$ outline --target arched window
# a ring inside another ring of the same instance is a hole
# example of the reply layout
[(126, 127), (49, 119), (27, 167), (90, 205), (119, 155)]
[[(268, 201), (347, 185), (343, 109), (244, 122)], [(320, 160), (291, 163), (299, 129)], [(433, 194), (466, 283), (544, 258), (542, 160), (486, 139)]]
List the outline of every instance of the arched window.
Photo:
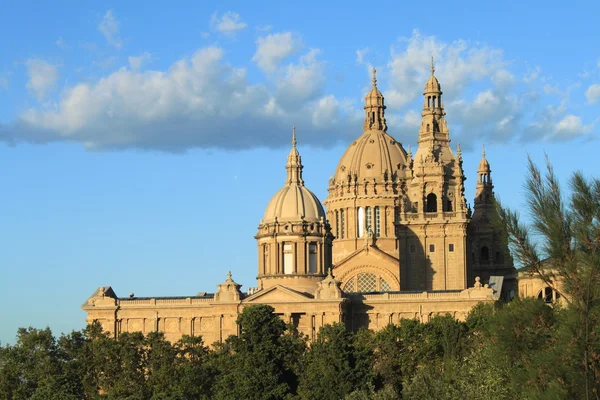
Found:
[(433, 96), (433, 102), (432, 102), (434, 109), (436, 106), (436, 98), (437, 97)]
[(430, 107), (431, 107), (431, 96), (428, 96), (427, 101), (427, 106)]
[(358, 275), (349, 279), (344, 285), (342, 290), (347, 293), (358, 292), (388, 292), (392, 290), (391, 285), (384, 279), (372, 273), (359, 273)]
[(348, 293), (355, 292), (354, 282), (354, 278), (351, 278), (351, 279), (347, 281), (342, 290)]
[(335, 236), (338, 237), (339, 237), (340, 232), (339, 231), (339, 213), (336, 209), (335, 214)]
[(434, 193), (430, 193), (427, 197), (426, 212), (437, 212), (437, 197)]
[(551, 287), (545, 287), (539, 291), (537, 297), (542, 300), (546, 303), (550, 304), (555, 302), (560, 296), (558, 292), (554, 291)]
[(428, 123), (426, 126), (426, 132), (430, 132), (430, 126)]
[(366, 207), (365, 208), (365, 215), (366, 213), (365, 222), (365, 227), (366, 233), (365, 233), (368, 237), (370, 229), (371, 231), (373, 230), (372, 221), (372, 208), (368, 206)]
[(340, 210), (340, 236), (342, 239), (345, 238), (345, 215), (344, 210)]
[(450, 212), (453, 211), (453, 205), (452, 200), (447, 200), (446, 209), (446, 211)]
[(487, 246), (482, 246), (480, 252), (480, 261), (485, 262), (489, 261), (489, 250)]

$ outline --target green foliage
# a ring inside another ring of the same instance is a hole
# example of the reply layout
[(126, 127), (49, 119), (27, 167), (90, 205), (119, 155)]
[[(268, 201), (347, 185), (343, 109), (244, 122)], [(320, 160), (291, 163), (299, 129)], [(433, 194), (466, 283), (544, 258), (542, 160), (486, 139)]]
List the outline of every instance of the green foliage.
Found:
[(297, 361), (303, 353), (305, 348), (304, 341), (294, 332), (285, 334), (288, 329), (283, 321), (274, 313), (274, 309), (267, 305), (257, 305), (244, 308), (237, 321), (241, 330), (239, 337), (232, 336), (227, 339), (224, 350), (228, 357), (221, 358), (220, 375), (216, 383), (215, 399), (282, 399), (295, 392), (297, 385)]
[[(498, 215), (508, 234), (508, 242), (517, 261), (555, 290), (561, 294), (562, 301), (567, 304), (573, 313), (572, 317), (565, 319), (562, 325), (569, 333), (558, 338), (568, 343), (558, 342), (555, 347), (562, 347), (562, 355), (570, 360), (572, 370), (579, 370), (578, 373), (555, 377), (556, 381), (541, 382), (538, 390), (567, 391), (568, 395), (574, 398), (600, 398), (600, 338), (597, 333), (600, 317), (600, 179), (586, 179), (581, 172), (574, 173), (570, 181), (571, 194), (567, 202), (563, 197), (559, 183), (550, 162), (546, 162), (546, 170), (543, 174), (529, 158), (529, 170), (525, 185), (527, 202), (531, 225), (522, 224), (518, 212), (503, 207), (498, 202)], [(578, 381), (577, 386), (572, 380)], [(569, 376), (568, 380), (562, 379)]]
[(301, 398), (306, 399), (341, 399), (357, 389), (367, 388), (372, 375), (372, 354), (367, 343), (369, 343), (368, 333), (364, 332), (357, 335), (350, 332), (342, 324), (336, 323), (332, 325), (326, 325), (319, 330), (316, 342), (312, 344), (310, 350), (306, 355), (303, 373), (300, 379), (300, 385), (298, 391)]

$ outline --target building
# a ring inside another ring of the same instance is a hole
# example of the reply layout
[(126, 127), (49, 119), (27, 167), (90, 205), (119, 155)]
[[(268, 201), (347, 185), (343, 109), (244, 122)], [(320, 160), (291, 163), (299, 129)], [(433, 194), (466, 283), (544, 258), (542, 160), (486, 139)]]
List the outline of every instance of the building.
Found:
[(88, 313), (87, 322), (99, 321), (110, 333), (163, 331), (168, 339), (177, 340), (182, 334), (202, 335), (208, 344), (238, 333), (236, 319), (243, 307), (253, 304), (270, 304), (285, 319), (313, 339), (320, 327), (327, 323), (344, 322), (350, 330), (362, 327), (378, 329), (407, 317), (427, 322), (434, 315), (448, 313), (461, 320), (477, 302), (491, 302), (510, 295), (516, 288), (516, 273), (507, 247), (502, 240), (501, 231), (492, 224), (494, 211), (491, 169), (484, 152), (477, 173), (477, 190), (474, 213), (468, 208), (464, 193), (464, 175), (460, 146), (453, 152), (443, 104), (441, 87), (435, 75), (432, 61), (431, 75), (425, 86), (421, 124), (418, 134), (418, 147), (414, 155), (387, 132), (384, 98), (378, 88), (374, 69), (372, 87), (365, 100), (363, 134), (350, 144), (329, 181), (328, 195), (323, 204), (304, 184), (301, 157), (296, 147), (295, 128), (292, 135), (292, 148), (287, 158), (285, 184), (269, 202), (255, 238), (258, 246), (258, 288), (243, 294), (230, 273), (215, 293), (189, 297), (119, 298), (110, 287), (99, 287), (82, 307)]

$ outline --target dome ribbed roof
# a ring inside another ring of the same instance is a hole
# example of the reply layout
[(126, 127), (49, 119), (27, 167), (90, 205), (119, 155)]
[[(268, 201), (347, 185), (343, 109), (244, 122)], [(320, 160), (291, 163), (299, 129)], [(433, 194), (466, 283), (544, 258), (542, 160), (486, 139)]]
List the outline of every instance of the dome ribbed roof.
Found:
[(306, 187), (298, 185), (286, 185), (275, 194), (270, 201), (266, 209), (263, 222), (273, 222), (276, 217), (278, 221), (296, 221), (305, 220), (311, 222), (319, 222), (322, 217), (325, 221), (325, 213), (322, 205), (318, 198), (309, 190)]
[(341, 158), (336, 170), (334, 178), (337, 181), (347, 181), (349, 173), (353, 180), (355, 173), (360, 183), (364, 178), (370, 180), (374, 178), (378, 181), (384, 181), (384, 175), (387, 171), (387, 179), (392, 180), (393, 176), (401, 177), (405, 176), (405, 170), (407, 163), (407, 157), (406, 153), (402, 147), (395, 139), (385, 132), (378, 130), (372, 130), (366, 132), (353, 143), (349, 147)]

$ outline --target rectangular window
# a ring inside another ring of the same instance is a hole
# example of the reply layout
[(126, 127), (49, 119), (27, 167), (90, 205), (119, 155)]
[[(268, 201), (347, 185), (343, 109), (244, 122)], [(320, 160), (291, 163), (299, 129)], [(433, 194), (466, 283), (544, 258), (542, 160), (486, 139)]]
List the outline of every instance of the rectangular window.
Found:
[(429, 252), (435, 252), (435, 246), (434, 244), (430, 244), (429, 247)]
[(340, 235), (342, 239), (345, 237), (345, 214), (344, 210), (340, 210), (340, 220), (341, 224), (340, 226), (341, 230), (341, 234)]
[(338, 237), (339, 237), (339, 215), (338, 211), (335, 211), (335, 236)]
[(366, 207), (366, 221), (365, 225), (366, 227), (366, 231), (367, 237), (371, 231), (372, 233), (374, 229), (372, 222), (372, 211), (371, 207)]
[(283, 248), (283, 273), (286, 274), (291, 274), (293, 273), (294, 265), (294, 261), (293, 248), (292, 244), (286, 243), (284, 243)]
[(266, 274), (268, 273), (269, 269), (269, 249), (267, 244), (263, 245), (263, 273)]
[(399, 206), (395, 206), (394, 209), (394, 220), (396, 223), (400, 222), (400, 208)]
[(358, 236), (356, 237), (363, 237), (364, 231), (364, 221), (365, 223), (364, 209), (363, 207), (359, 207), (357, 211), (357, 232)]
[(454, 244), (450, 243), (452, 244), (449, 244), (449, 252), (454, 252)]
[(375, 206), (374, 209), (375, 226), (374, 233), (375, 237), (379, 237), (381, 233), (380, 227), (381, 229), (380, 222), (380, 210), (379, 206)]
[(313, 273), (313, 274), (317, 272), (317, 247), (316, 243), (310, 243), (309, 246), (309, 273)]

